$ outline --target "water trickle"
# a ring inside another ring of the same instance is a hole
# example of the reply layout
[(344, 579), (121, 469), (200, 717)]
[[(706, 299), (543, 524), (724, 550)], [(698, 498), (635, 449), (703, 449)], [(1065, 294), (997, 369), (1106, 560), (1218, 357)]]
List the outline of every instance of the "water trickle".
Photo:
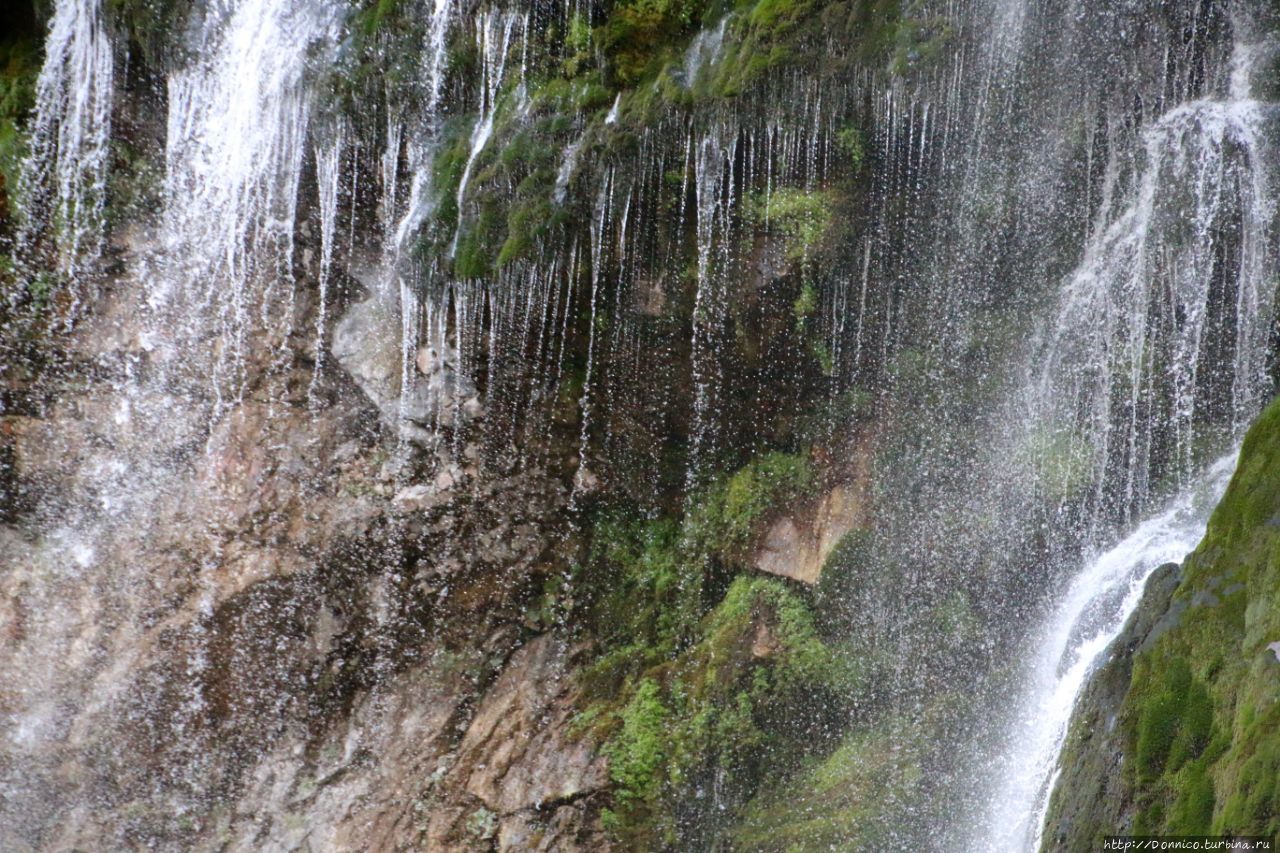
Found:
[(476, 33), (477, 46), (483, 61), (479, 91), (478, 116), (472, 130), (469, 153), (457, 189), (458, 222), (449, 252), (451, 257), (455, 256), (463, 228), (466, 193), (475, 163), (487, 144), (493, 132), (498, 105), (498, 96), (502, 87), (513, 29), (519, 22), (527, 29), (527, 16), (522, 17), (489, 10), (481, 14)]
[(704, 461), (714, 450), (714, 428), (718, 414), (717, 396), (720, 391), (721, 378), (719, 352), (728, 305), (723, 276), (725, 265), (715, 263), (717, 252), (726, 259), (730, 248), (728, 234), (730, 215), (734, 201), (732, 165), (737, 155), (738, 138), (728, 127), (714, 128), (696, 142), (692, 155), (693, 182), (696, 204), (694, 212), (697, 244), (697, 276), (692, 321), (691, 367), (694, 385), (694, 421), (691, 432), (687, 480), (690, 494), (703, 474)]
[(714, 65), (720, 55), (723, 46), (725, 33), (732, 15), (725, 15), (714, 28), (700, 30), (691, 42), (685, 53), (680, 78), (684, 88), (692, 88), (698, 83), (701, 72), (706, 68)]
[[(440, 104), (445, 72), (447, 37), (453, 16), (453, 0), (434, 0), (433, 10), (429, 21), (421, 73), (426, 96), (417, 127), (408, 144), (408, 167), (411, 173), (410, 194), (406, 209), (394, 229), (387, 229), (387, 234), (394, 234), (391, 250), (393, 257), (389, 261), (393, 266), (398, 255), (407, 249), (410, 242), (435, 205), (432, 183), (433, 159), (439, 143), (440, 123)], [(385, 156), (399, 162), (399, 132), (388, 141)], [(389, 215), (394, 206), (394, 188), (391, 188), (389, 201), (384, 203)], [(397, 167), (391, 164), (390, 171)]]
[(30, 154), (23, 164), (20, 182), (25, 223), (19, 242), (28, 246), (43, 230), (51, 228), (56, 245), (59, 271), (70, 277), (101, 252), (114, 79), (113, 50), (105, 28), (101, 0), (57, 0), (45, 45), (45, 60), (37, 82), (35, 118), (30, 130)]
[[(1227, 395), (1228, 431), (1238, 433), (1258, 407), (1266, 382), (1264, 360), (1273, 292), (1268, 279), (1269, 235), (1275, 215), (1273, 157), (1262, 130), (1266, 112), (1258, 102), (1246, 101), (1196, 101), (1175, 108), (1144, 132), (1141, 172), (1127, 192), (1108, 186), (1103, 193), (1116, 207), (1103, 210), (1080, 267), (1066, 283), (1045, 349), (1043, 373), (1034, 388), (1033, 410), (1092, 447), (1097, 506), (1114, 493), (1125, 509), (1142, 503), (1152, 486), (1151, 469), (1162, 433), (1168, 433), (1169, 455), (1186, 471), (1197, 439), (1197, 419), (1204, 420), (1205, 373), (1214, 370), (1227, 374), (1215, 393)], [(1122, 457), (1123, 482), (1109, 482), (1104, 470)], [(1110, 169), (1109, 181), (1121, 180), (1116, 169)]]
[(316, 147), (315, 154), (321, 237), (321, 253), (317, 286), (319, 302), (316, 319), (315, 350), (315, 362), (309, 396), (314, 397), (315, 387), (324, 365), (324, 357), (328, 328), (329, 287), (332, 274), (338, 212), (338, 200), (341, 175), (342, 156), (346, 146), (347, 128), (342, 124), (327, 144)]

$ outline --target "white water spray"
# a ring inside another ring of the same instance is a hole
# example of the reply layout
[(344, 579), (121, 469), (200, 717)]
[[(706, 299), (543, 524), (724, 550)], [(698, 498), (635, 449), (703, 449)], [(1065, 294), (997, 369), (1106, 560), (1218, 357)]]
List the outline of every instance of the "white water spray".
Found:
[(106, 32), (100, 0), (58, 0), (45, 44), (46, 56), (37, 84), (37, 111), (31, 131), (30, 155), (23, 163), (21, 181), (24, 208), (29, 218), (20, 240), (29, 244), (35, 231), (52, 227), (57, 245), (59, 271), (68, 276), (74, 275), (83, 261), (96, 257), (101, 249), (109, 151), (114, 73), (112, 49)]
[(1091, 673), (1105, 660), (1109, 647), (1139, 603), (1147, 577), (1160, 565), (1180, 561), (1199, 544), (1211, 512), (1225, 491), (1236, 465), (1236, 452), (1215, 462), (1200, 483), (1178, 495), (1163, 511), (1143, 523), (1113, 547), (1085, 562), (1085, 567), (1072, 582), (1055, 614), (1040, 633), (1027, 682), (1000, 770), (1005, 781), (995, 798), (981, 838), (974, 849), (1038, 851), (1043, 824), (1056, 774), (1058, 758), (1076, 700)]
[(160, 274), (146, 277), (152, 307), (175, 306), (188, 332), (173, 343), (186, 345), (206, 335), (209, 324), (216, 328), (221, 342), (213, 373), (218, 392), (235, 391), (242, 378), (249, 337), (262, 330), (274, 331), (280, 342), (287, 338), (292, 319), (293, 299), (294, 230), (311, 123), (313, 68), (326, 67), (337, 47), (344, 15), (342, 4), (328, 0), (290, 3), (279, 0), (243, 0), (229, 8), (212, 10), (191, 48), (198, 61), (170, 75), (163, 240)]

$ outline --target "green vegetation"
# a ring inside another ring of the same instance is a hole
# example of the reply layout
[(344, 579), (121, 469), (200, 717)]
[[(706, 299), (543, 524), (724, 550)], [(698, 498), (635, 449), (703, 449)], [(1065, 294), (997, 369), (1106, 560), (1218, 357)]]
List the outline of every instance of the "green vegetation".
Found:
[(39, 68), (40, 57), (37, 45), (29, 40), (12, 40), (0, 43), (0, 233), (6, 228), (12, 217), (12, 194), (16, 188), (21, 164), (26, 148), (23, 127), (35, 102), (35, 83)]
[(892, 69), (894, 73), (902, 75), (931, 64), (940, 54), (953, 35), (952, 24), (943, 17), (936, 17), (917, 18), (907, 14), (897, 26), (895, 47)]
[(1280, 639), (1280, 529), (1274, 522), (1280, 510), (1280, 404), (1277, 400), (1263, 414), (1248, 434), (1234, 479), (1210, 520), (1206, 537), (1185, 565), (1183, 579), (1174, 595), (1174, 607), (1181, 611), (1175, 624), (1136, 657), (1122, 716), (1129, 755), (1125, 781), (1135, 801), (1137, 831), (1198, 834), (1221, 833), (1275, 835), (1280, 829), (1280, 664), (1267, 645)]
[(807, 492), (814, 478), (808, 461), (798, 456), (775, 452), (764, 455), (706, 491), (690, 513), (684, 533), (686, 544), (701, 554), (733, 560), (748, 543), (756, 526), (770, 509), (783, 504)]
[[(679, 845), (674, 804), (688, 797), (692, 789), (716, 778), (728, 802), (741, 801), (753, 791), (764, 770), (778, 773), (819, 745), (812, 737), (816, 717), (847, 700), (859, 682), (855, 666), (818, 637), (811, 612), (801, 597), (776, 579), (741, 576), (732, 582), (723, 600), (701, 620), (696, 640), (673, 659), (652, 667), (631, 690), (621, 709), (604, 717), (615, 728), (606, 745), (617, 802), (608, 822), (622, 840), (640, 846)], [(761, 764), (764, 753), (769, 756), (768, 769)]]
[(826, 758), (810, 760), (789, 784), (775, 787), (751, 801), (733, 832), (733, 849), (747, 853), (802, 850), (894, 849), (893, 828), (883, 819), (884, 804), (908, 798), (927, 778), (924, 769), (930, 734), (937, 732), (944, 719), (940, 703), (915, 719), (894, 718), (874, 728), (849, 734)]
[(1093, 455), (1091, 445), (1077, 434), (1068, 429), (1041, 428), (1028, 436), (1021, 450), (1026, 463), (1038, 472), (1037, 482), (1047, 498), (1055, 502), (1067, 500), (1077, 496), (1092, 481)]
[(838, 131), (836, 136), (839, 149), (848, 162), (851, 173), (856, 173), (860, 171), (865, 161), (865, 144), (861, 129), (850, 124)]
[[(814, 474), (805, 458), (776, 452), (765, 454), (699, 492), (682, 519), (632, 520), (613, 514), (596, 521), (590, 561), (602, 596), (591, 606), (593, 631), (601, 640), (601, 653), (581, 677), (589, 701), (580, 724), (604, 737), (616, 798), (606, 822), (621, 842), (639, 848), (678, 848), (683, 844), (675, 804), (689, 802), (694, 790), (716, 780), (726, 804), (741, 803), (755, 791), (766, 769), (776, 774), (822, 745), (818, 720), (841, 709), (860, 681), (854, 657), (839, 652), (819, 636), (808, 594), (777, 579), (744, 571), (752, 544), (775, 509), (810, 490)], [(732, 818), (732, 814), (713, 814), (709, 804), (705, 819), (714, 823)], [(760, 765), (766, 751), (771, 766)]]
[[(534, 256), (567, 228), (581, 227), (587, 214), (580, 199), (554, 199), (558, 173), (570, 144), (575, 144), (581, 171), (592, 173), (640, 143), (640, 129), (702, 104), (736, 97), (768, 85), (769, 70), (795, 62), (816, 62), (814, 52), (801, 47), (843, 31), (851, 51), (820, 63), (834, 67), (857, 56), (887, 56), (897, 5), (877, 0), (620, 0), (590, 14), (580, 13), (535, 35), (518, 110), (513, 79), (500, 96), (493, 136), (475, 163), (460, 212), (455, 194), (468, 155), (473, 115), (453, 118), (437, 155), (435, 225), (425, 237), (424, 251), (436, 251), (459, 232), (454, 271), (464, 277), (485, 277), (516, 261)], [(400, 0), (365, 0), (354, 19), (352, 48), (333, 77), (334, 103), (351, 112), (391, 86), (412, 95), (414, 88), (398, 67), (398, 57), (413, 40), (415, 24)], [(838, 194), (830, 189), (781, 188), (746, 211), (784, 242), (789, 261), (809, 260), (831, 234)], [(682, 80), (685, 52), (699, 29), (721, 25), (726, 27), (717, 57), (694, 82)], [(838, 174), (857, 175), (865, 158), (860, 132), (851, 123), (838, 133)], [(457, 37), (449, 47), (448, 79), (475, 79), (477, 57), (471, 39)], [(824, 374), (836, 367), (821, 346), (805, 344)], [(620, 120), (610, 127), (603, 120), (617, 98)], [(682, 181), (657, 200), (670, 208)]]
[(770, 193), (758, 193), (749, 200), (745, 208), (745, 216), (750, 223), (776, 236), (782, 241), (786, 258), (794, 262), (801, 262), (811, 259), (821, 245), (831, 226), (834, 195), (829, 191), (781, 187)]
[(669, 518), (637, 521), (611, 514), (595, 523), (591, 561), (606, 572), (608, 594), (599, 601), (595, 621), (609, 651), (592, 668), (589, 676), (602, 682), (606, 692), (617, 687), (624, 678), (669, 659), (692, 643), (699, 630), (699, 623), (711, 603), (713, 575), (738, 570), (760, 524), (773, 509), (807, 492), (814, 476), (806, 459), (781, 453), (769, 453), (714, 484), (697, 497), (681, 523)]
[(814, 314), (818, 307), (818, 293), (812, 282), (806, 281), (802, 286), (800, 294), (793, 304), (792, 311), (797, 323), (798, 328), (803, 329), (804, 321), (809, 317)]
[(604, 25), (597, 30), (596, 39), (603, 53), (608, 57), (614, 81), (623, 86), (631, 86), (656, 72), (656, 64), (681, 38), (689, 33), (707, 5), (705, 0), (619, 0)]

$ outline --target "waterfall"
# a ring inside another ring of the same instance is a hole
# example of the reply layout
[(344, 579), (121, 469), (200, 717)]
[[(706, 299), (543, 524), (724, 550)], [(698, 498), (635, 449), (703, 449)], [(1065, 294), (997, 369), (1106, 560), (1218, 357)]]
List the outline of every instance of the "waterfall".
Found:
[(52, 229), (56, 241), (59, 272), (72, 279), (84, 263), (95, 258), (101, 250), (114, 84), (113, 50), (105, 28), (100, 0), (63, 0), (56, 4), (45, 45), (45, 60), (37, 84), (37, 112), (30, 131), (30, 154), (22, 165), (21, 188), (25, 227), (19, 243), (29, 244), (43, 229)]
[[(1227, 418), (1220, 428), (1237, 437), (1258, 409), (1267, 383), (1264, 364), (1274, 295), (1267, 269), (1272, 259), (1269, 242), (1275, 214), (1274, 153), (1264, 131), (1268, 107), (1243, 97), (1183, 103), (1155, 121), (1143, 134), (1138, 176), (1127, 193), (1111, 185), (1120, 181), (1116, 167), (1109, 167), (1103, 193), (1117, 209), (1102, 209), (1080, 268), (1065, 282), (1057, 315), (1050, 325), (1041, 374), (1024, 404), (1044, 420), (1034, 428), (1088, 446), (1095, 509), (1113, 499), (1126, 511), (1142, 503), (1153, 486), (1152, 466), (1164, 456), (1181, 472), (1189, 470), (1205, 407), (1224, 397)], [(1119, 460), (1122, 481), (1110, 479), (1107, 469)], [(1222, 373), (1217, 388), (1206, 383), (1206, 373)]]
[(202, 340), (214, 328), (220, 345), (211, 367), (183, 352), (197, 370), (210, 369), (217, 394), (241, 394), (252, 340), (266, 331), (282, 347), (293, 324), (295, 227), (311, 123), (314, 71), (331, 61), (343, 20), (343, 5), (329, 0), (290, 3), (279, 0), (241, 0), (206, 10), (206, 18), (193, 37), (190, 64), (169, 74), (162, 240), (154, 274), (145, 277), (149, 303), (163, 315), (159, 322), (166, 330), (185, 329), (181, 338), (157, 334), (180, 347)]
[[(378, 765), (372, 711), (428, 653), (543, 634), (546, 613), (585, 613), (631, 565), (599, 577), (594, 525), (613, 520), (680, 523), (727, 482), (735, 545), (703, 560), (705, 610), (740, 576), (755, 576), (756, 524), (810, 512), (824, 490), (865, 493), (868, 547), (854, 578), (870, 682), (852, 727), (926, 733), (935, 740), (918, 792), (882, 804), (899, 847), (1034, 849), (1075, 699), (1138, 603), (1147, 575), (1193, 548), (1234, 464), (1227, 453), (1273, 388), (1279, 113), (1262, 84), (1276, 57), (1246, 3), (953, 0), (823, 6), (822, 27), (790, 46), (786, 4), (684, 4), (686, 19), (652, 23), (661, 4), (223, 0), (195, 3), (156, 76), (164, 91), (163, 186), (153, 225), (105, 242), (113, 134), (128, 142), (133, 59), (114, 1), (56, 0), (23, 172), (23, 251), (70, 280), (110, 284), (101, 348), (69, 351), (98, 397), (72, 399), (92, 425), (67, 443), (86, 449), (34, 512), (13, 598), (35, 617), (0, 659), (6, 682), (31, 674), (8, 707), (0, 818), (19, 812), (46, 833), (66, 812), (39, 802), (52, 789), (88, 815), (91, 784), (59, 779), (58, 761), (102, 748), (121, 767), (135, 758), (110, 738), (129, 725), (157, 740), (156, 813), (199, 809), (279, 771), (259, 756), (287, 742), (297, 770), (343, 725), (346, 751)], [(775, 451), (824, 470), (794, 507), (765, 506), (734, 473)], [(457, 761), (467, 722), (506, 664), (496, 651), (462, 683), (441, 762)], [(738, 806), (735, 771), (715, 767), (711, 797), (680, 818), (715, 843)], [(903, 7), (870, 62), (827, 22), (882, 6)], [(659, 44), (640, 71), (610, 42), (613, 8), (637, 12), (624, 24)], [(936, 662), (940, 613), (973, 624), (953, 668)], [(952, 730), (920, 720), (936, 693), (973, 700)], [(315, 790), (367, 784), (355, 765), (289, 790), (290, 810)], [(760, 632), (749, 666), (770, 666), (774, 636)], [(230, 695), (242, 672), (261, 679), (241, 705)], [(476, 829), (536, 807), (473, 815)], [(698, 646), (696, 618), (670, 654)], [(423, 789), (412, 808), (431, 814), (437, 791)], [(577, 667), (601, 641), (585, 629)], [(575, 793), (555, 809), (597, 809)], [(235, 645), (257, 625), (263, 650)], [(376, 12), (404, 31), (364, 26)], [(562, 51), (571, 25), (586, 50)], [(438, 628), (465, 604), (465, 626)], [(527, 555), (514, 542), (555, 542)], [(720, 16), (699, 28), (692, 7)]]
[[(410, 196), (405, 211), (394, 230), (387, 228), (388, 234), (395, 233), (391, 251), (397, 255), (406, 249), (429, 212), (434, 201), (432, 194), (432, 159), (439, 141), (440, 123), (440, 102), (444, 79), (447, 38), (453, 14), (453, 0), (435, 0), (428, 26), (425, 48), (420, 73), (426, 93), (419, 122), (419, 131), (413, 134), (408, 149), (408, 164), (412, 174)], [(385, 154), (389, 161), (388, 171), (393, 174), (398, 165), (399, 147), (399, 125), (393, 122), (396, 130), (389, 133)], [(388, 184), (388, 197), (383, 206), (387, 212), (395, 208), (394, 178)]]
[[(1134, 153), (1111, 152), (1097, 213), (1079, 267), (1064, 279), (1057, 309), (1036, 345), (1036, 357), (1016, 401), (1025, 418), (1022, 446), (1048, 437), (1057, 458), (1037, 468), (1042, 480), (1081, 478), (1092, 485), (1087, 503), (1092, 541), (1043, 624), (1031, 635), (1032, 651), (1010, 721), (990, 767), (990, 808), (970, 842), (971, 849), (1038, 851), (1058, 758), (1076, 699), (1141, 598), (1144, 581), (1161, 564), (1180, 561), (1195, 547), (1235, 468), (1235, 452), (1202, 469), (1195, 455), (1206, 444), (1237, 443), (1270, 388), (1265, 365), (1273, 317), (1277, 175), (1272, 133), (1278, 108), (1251, 98), (1252, 62), (1263, 50), (1248, 41), (1247, 21), (1239, 19), (1229, 81), (1221, 93), (1175, 105), (1141, 130)], [(1098, 547), (1107, 537), (1107, 516), (1131, 520), (1160, 493), (1155, 466), (1174, 484), (1175, 497), (1108, 549)]]
[(1208, 518), (1229, 483), (1237, 459), (1234, 453), (1212, 464), (1202, 479), (1178, 495), (1164, 510), (1143, 522), (1114, 546), (1099, 555), (1087, 557), (1034, 643), (1030, 669), (1012, 728), (997, 766), (1003, 781), (993, 793), (991, 809), (970, 850), (1038, 852), (1050, 793), (1057, 776), (1056, 761), (1065, 739), (1074, 704), (1091, 673), (1105, 660), (1110, 645), (1140, 601), (1146, 579), (1159, 565), (1180, 561), (1193, 550), (1204, 533)]

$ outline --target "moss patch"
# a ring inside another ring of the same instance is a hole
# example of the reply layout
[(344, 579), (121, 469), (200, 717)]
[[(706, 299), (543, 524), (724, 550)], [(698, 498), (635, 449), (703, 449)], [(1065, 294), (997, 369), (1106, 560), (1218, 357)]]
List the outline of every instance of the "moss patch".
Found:
[(1188, 559), (1173, 603), (1182, 610), (1175, 624), (1135, 658), (1132, 678), (1122, 714), (1130, 760), (1125, 771), (1140, 831), (1159, 833), (1273, 835), (1280, 831), (1280, 664), (1266, 645), (1280, 640), (1280, 402), (1275, 402), (1263, 413), (1246, 438), (1237, 470), (1225, 495), (1212, 516), (1204, 540)]
[(815, 477), (805, 457), (774, 452), (763, 455), (698, 492), (682, 519), (635, 520), (611, 511), (594, 524), (590, 571), (603, 595), (594, 603), (588, 620), (601, 640), (601, 652), (580, 677), (589, 700), (582, 721), (605, 739), (616, 799), (606, 821), (618, 840), (635, 849), (684, 849), (704, 843), (703, 833), (721, 831), (764, 778), (795, 765), (829, 739), (862, 677), (855, 657), (820, 637), (807, 591), (745, 569), (749, 547), (775, 509), (809, 490)]

